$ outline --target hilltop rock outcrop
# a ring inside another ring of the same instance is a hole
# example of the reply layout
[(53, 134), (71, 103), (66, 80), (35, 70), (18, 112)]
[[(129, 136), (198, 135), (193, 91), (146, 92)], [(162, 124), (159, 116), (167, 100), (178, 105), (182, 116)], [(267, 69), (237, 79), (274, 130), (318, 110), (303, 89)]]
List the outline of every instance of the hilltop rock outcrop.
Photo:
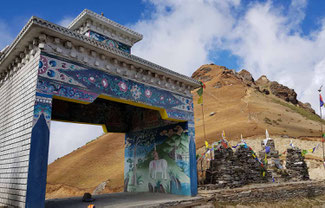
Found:
[(274, 81), (272, 82), (271, 82), (269, 87), (272, 94), (288, 102), (291, 102), (293, 104), (298, 104), (297, 95), (295, 91), (294, 90), (287, 87), (275, 81)]
[(251, 74), (251, 73), (244, 69), (242, 70), (239, 72), (238, 71), (238, 76), (241, 77), (243, 81), (247, 84), (255, 84), (255, 81)]
[(264, 86), (268, 84), (269, 84), (270, 81), (268, 79), (265, 75), (262, 75), (258, 80), (257, 79), (255, 83), (259, 86)]

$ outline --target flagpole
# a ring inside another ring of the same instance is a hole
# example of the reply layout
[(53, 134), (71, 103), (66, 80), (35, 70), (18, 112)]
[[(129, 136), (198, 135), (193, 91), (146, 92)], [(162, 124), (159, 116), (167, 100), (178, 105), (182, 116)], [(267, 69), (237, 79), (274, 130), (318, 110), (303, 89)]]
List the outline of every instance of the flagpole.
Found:
[[(203, 123), (204, 137), (205, 141), (206, 139), (205, 124), (204, 110), (203, 103), (203, 90), (205, 87), (204, 83), (199, 80), (199, 81), (201, 85), (201, 87), (198, 91), (197, 89), (197, 93), (199, 96), (198, 104), (201, 104), (202, 113), (203, 119)], [(204, 172), (203, 167), (203, 158), (202, 156), (201, 163), (201, 167), (202, 177)]]
[(202, 109), (201, 107), (202, 111), (203, 119), (203, 128), (204, 134), (204, 138), (206, 141), (206, 137), (205, 124), (205, 120), (204, 111), (203, 102), (201, 105)]
[[(323, 161), (325, 162), (324, 145), (323, 131), (322, 116), (322, 111), (321, 107), (322, 107), (320, 104), (320, 116), (321, 120), (320, 122), (321, 128), (321, 132), (322, 146), (323, 157)], [(322, 85), (318, 91), (319, 92), (319, 96), (321, 99), (321, 93)]]
[(325, 156), (324, 151), (324, 143), (323, 132), (322, 117), (322, 110), (320, 106), (320, 110), (321, 124), (321, 131), (322, 145), (323, 156), (323, 160), (325, 160), (325, 157), (324, 154)]

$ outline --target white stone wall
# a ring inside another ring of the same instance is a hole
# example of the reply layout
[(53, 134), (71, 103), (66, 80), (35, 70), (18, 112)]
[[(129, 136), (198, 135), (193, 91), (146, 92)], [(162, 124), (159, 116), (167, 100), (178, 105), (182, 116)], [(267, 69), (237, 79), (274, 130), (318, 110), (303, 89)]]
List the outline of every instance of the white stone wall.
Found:
[(29, 154), (33, 117), (36, 90), (38, 66), (39, 62), (39, 53), (35, 53), (34, 58), (31, 58), (29, 62), (16, 72), (0, 87), (0, 205), (6, 205), (18, 207), (25, 207), (27, 182), (28, 172)]

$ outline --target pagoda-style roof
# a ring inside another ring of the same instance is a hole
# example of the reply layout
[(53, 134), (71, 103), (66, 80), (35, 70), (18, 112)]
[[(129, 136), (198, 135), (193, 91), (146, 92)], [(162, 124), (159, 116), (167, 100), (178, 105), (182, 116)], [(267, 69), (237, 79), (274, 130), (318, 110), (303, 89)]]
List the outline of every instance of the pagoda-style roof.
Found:
[(72, 21), (67, 28), (78, 32), (84, 35), (87, 31), (91, 30), (126, 44), (131, 46), (138, 41), (142, 40), (143, 36), (140, 34), (122, 25), (94, 12), (87, 9), (85, 9)]

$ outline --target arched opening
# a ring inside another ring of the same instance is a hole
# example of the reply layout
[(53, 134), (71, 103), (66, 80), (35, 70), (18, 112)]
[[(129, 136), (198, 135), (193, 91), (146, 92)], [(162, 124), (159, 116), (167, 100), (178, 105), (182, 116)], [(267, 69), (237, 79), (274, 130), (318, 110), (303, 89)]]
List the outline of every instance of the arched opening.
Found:
[[(187, 122), (165, 120), (161, 118), (161, 112), (154, 110), (100, 98), (89, 104), (77, 103), (54, 98), (52, 102), (52, 120), (64, 122), (60, 124), (69, 130), (69, 125), (65, 122), (97, 125), (102, 127), (108, 134), (90, 142), (61, 159), (51, 164), (48, 169), (47, 188), (47, 199), (76, 196), (81, 196), (86, 192), (97, 194), (117, 192), (154, 192), (190, 195), (189, 144), (189, 139), (187, 130)], [(49, 143), (56, 143), (61, 141), (52, 141)], [(63, 129), (64, 133), (70, 133)], [(54, 160), (50, 156), (49, 161)], [(61, 139), (70, 139), (66, 137)]]

